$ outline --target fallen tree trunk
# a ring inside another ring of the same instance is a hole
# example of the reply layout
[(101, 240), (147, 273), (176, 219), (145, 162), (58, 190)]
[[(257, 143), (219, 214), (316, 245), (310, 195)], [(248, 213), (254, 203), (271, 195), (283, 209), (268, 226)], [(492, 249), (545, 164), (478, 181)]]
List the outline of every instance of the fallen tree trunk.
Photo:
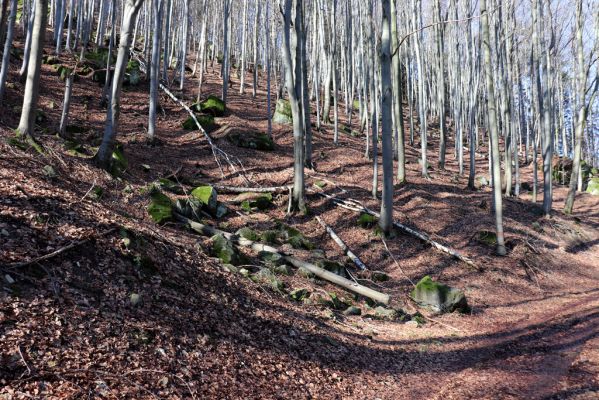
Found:
[(354, 254), (338, 235), (334, 231), (331, 227), (329, 227), (318, 215), (316, 218), (317, 220), (329, 235), (335, 242), (354, 263), (362, 270), (367, 270), (366, 265), (362, 262), (358, 256)]
[(220, 192), (227, 193), (244, 193), (248, 192), (261, 193), (279, 193), (288, 192), (290, 185), (286, 186), (262, 187), (241, 187), (221, 185), (215, 184), (210, 184)]
[(329, 271), (323, 269), (313, 264), (301, 260), (287, 254), (274, 247), (255, 242), (233, 234), (219, 230), (213, 227), (193, 221), (185, 217), (175, 213), (174, 215), (176, 219), (188, 225), (191, 229), (200, 234), (206, 236), (212, 236), (216, 234), (221, 234), (233, 243), (241, 246), (248, 247), (257, 252), (266, 252), (278, 254), (287, 262), (300, 269), (303, 269), (312, 273), (317, 277), (335, 284), (347, 290), (369, 298), (377, 302), (387, 305), (390, 300), (389, 295), (374, 290), (342, 277)]
[[(456, 251), (431, 239), (426, 233), (417, 230), (404, 225), (394, 220), (393, 225), (399, 229), (425, 242), (434, 248), (458, 259), (466, 264), (470, 267), (479, 271), (483, 269), (476, 265), (472, 260)], [(354, 200), (345, 200), (334, 197), (321, 192), (316, 192), (317, 194), (330, 200), (339, 207), (345, 208), (353, 211), (366, 213), (374, 216), (380, 219), (380, 214), (374, 211), (369, 209), (358, 202)]]

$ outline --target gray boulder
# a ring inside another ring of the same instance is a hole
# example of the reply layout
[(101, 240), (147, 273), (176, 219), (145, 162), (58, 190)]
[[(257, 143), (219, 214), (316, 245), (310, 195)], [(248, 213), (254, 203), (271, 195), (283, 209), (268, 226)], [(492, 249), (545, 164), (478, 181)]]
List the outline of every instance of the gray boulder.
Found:
[(411, 294), (412, 299), (422, 306), (429, 308), (434, 311), (443, 313), (456, 311), (465, 312), (469, 311), (469, 309), (466, 298), (463, 292), (456, 288), (453, 288), (438, 282), (433, 281), (428, 274), (418, 282)]

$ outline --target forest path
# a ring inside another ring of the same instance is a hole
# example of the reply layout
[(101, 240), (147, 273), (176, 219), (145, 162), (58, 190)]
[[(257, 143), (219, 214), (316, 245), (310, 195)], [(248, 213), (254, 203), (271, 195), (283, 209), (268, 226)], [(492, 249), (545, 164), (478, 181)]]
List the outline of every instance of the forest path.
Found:
[(549, 303), (546, 311), (530, 317), (504, 331), (499, 330), (492, 334), (497, 338), (480, 342), (481, 350), (480, 359), (473, 365), (450, 378), (433, 398), (437, 399), (458, 398), (464, 399), (501, 398), (557, 399), (580, 395), (579, 399), (590, 399), (599, 397), (599, 375), (594, 376), (594, 386), (586, 381), (586, 386), (572, 388), (571, 370), (576, 361), (580, 361), (596, 371), (585, 371), (588, 375), (598, 371), (597, 359), (580, 356), (583, 351), (596, 351), (599, 337), (599, 298), (597, 290), (568, 296), (568, 300), (557, 305)]

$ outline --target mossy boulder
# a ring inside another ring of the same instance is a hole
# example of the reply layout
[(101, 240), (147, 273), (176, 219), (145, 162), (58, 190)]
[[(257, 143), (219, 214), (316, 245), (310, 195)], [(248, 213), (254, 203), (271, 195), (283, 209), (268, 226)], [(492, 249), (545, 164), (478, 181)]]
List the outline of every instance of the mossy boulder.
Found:
[(275, 112), (272, 118), (272, 122), (278, 124), (287, 125), (291, 125), (293, 122), (293, 118), (292, 113), (291, 106), (288, 100), (282, 99), (278, 99), (276, 105)]
[(197, 106), (201, 112), (209, 114), (215, 117), (220, 117), (224, 116), (225, 112), (225, 103), (219, 98), (215, 96), (210, 95), (207, 99), (201, 102)]
[(198, 221), (201, 215), (202, 202), (192, 197), (185, 199), (178, 199), (176, 202), (175, 207), (178, 213), (190, 219)]
[(252, 280), (258, 283), (265, 284), (270, 286), (277, 291), (282, 292), (284, 288), (284, 285), (282, 281), (280, 281), (272, 271), (266, 268), (262, 268), (256, 273), (251, 276)]
[(310, 296), (310, 292), (308, 289), (302, 288), (292, 290), (289, 294), (289, 297), (293, 300), (298, 301), (302, 301)]
[(257, 132), (246, 132), (234, 131), (227, 134), (227, 139), (232, 143), (239, 147), (263, 151), (270, 151), (274, 150), (274, 143), (272, 139), (268, 137), (265, 133)]
[(293, 248), (298, 249), (313, 250), (314, 246), (300, 231), (294, 228), (284, 224), (280, 223), (279, 226), (280, 226), (279, 237), (284, 241), (292, 246)]
[(277, 241), (278, 236), (278, 232), (275, 230), (267, 230), (263, 232), (262, 232), (260, 236), (260, 241), (264, 243), (271, 244), (275, 244)]
[(284, 265), (285, 261), (282, 255), (281, 254), (264, 251), (260, 251), (262, 252), (259, 252), (259, 258), (263, 261), (264, 265), (271, 269), (274, 269), (279, 266)]
[[(213, 115), (201, 114), (195, 114), (196, 119), (204, 130), (208, 132), (212, 131), (216, 127)], [(182, 127), (186, 130), (198, 130), (197, 126), (193, 118), (190, 116), (183, 122)]]
[(483, 230), (483, 231), (478, 232), (476, 235), (476, 240), (479, 242), (488, 246), (493, 246), (497, 245), (497, 236), (495, 232)]
[(395, 310), (390, 308), (386, 308), (382, 306), (379, 306), (375, 308), (374, 316), (376, 319), (387, 320), (393, 320), (397, 319), (399, 313)]
[(590, 178), (590, 179), (587, 186), (586, 192), (592, 195), (599, 196), (599, 177), (592, 177), (594, 178)]
[(243, 227), (236, 232), (237, 235), (248, 240), (254, 241), (258, 241), (260, 237), (255, 231), (248, 227)]
[(199, 186), (192, 190), (191, 195), (194, 198), (202, 202), (211, 213), (215, 214), (217, 210), (218, 204), (217, 197), (217, 193), (215, 189), (211, 186)]
[(110, 170), (111, 174), (117, 176), (123, 173), (128, 167), (128, 161), (124, 154), (122, 146), (117, 145), (113, 151), (111, 158), (110, 165)]
[(172, 217), (172, 204), (170, 198), (158, 190), (154, 190), (151, 194), (151, 201), (147, 208), (147, 210), (151, 218), (157, 223), (161, 223), (171, 219)]
[(243, 264), (244, 257), (240, 254), (237, 248), (227, 239), (223, 235), (219, 233), (211, 237), (212, 245), (212, 255), (219, 258), (222, 262), (224, 264), (240, 265)]
[(418, 282), (411, 294), (412, 299), (422, 306), (429, 308), (437, 312), (451, 312), (456, 311), (465, 312), (469, 311), (469, 309), (466, 298), (463, 292), (456, 288), (453, 288), (438, 282), (433, 281), (430, 276), (427, 275)]
[(272, 204), (272, 193), (257, 193), (247, 192), (239, 195), (233, 199), (233, 203), (240, 204), (242, 209), (249, 212), (253, 209), (264, 210), (269, 208)]
[(129, 60), (128, 64), (127, 64), (124, 82), (127, 85), (135, 86), (139, 84), (141, 80), (141, 74), (140, 65), (138, 61), (134, 60)]
[[(109, 55), (108, 48), (100, 47), (96, 50), (85, 53), (85, 57), (86, 61), (94, 66), (99, 67), (107, 65)], [(111, 65), (114, 65), (115, 58), (113, 54), (111, 61)]]
[(377, 223), (377, 218), (372, 215), (366, 213), (362, 213), (359, 217), (357, 221), (358, 226), (359, 226), (365, 229), (370, 229), (374, 227)]

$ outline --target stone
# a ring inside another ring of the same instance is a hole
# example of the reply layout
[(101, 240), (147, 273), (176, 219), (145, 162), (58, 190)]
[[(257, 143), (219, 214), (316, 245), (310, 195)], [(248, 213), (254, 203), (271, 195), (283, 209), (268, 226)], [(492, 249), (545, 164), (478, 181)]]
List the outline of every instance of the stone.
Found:
[(588, 193), (595, 196), (599, 196), (599, 177), (592, 177), (594, 178), (590, 178), (586, 191)]
[[(213, 115), (201, 114), (194, 114), (198, 122), (203, 129), (208, 132), (211, 132), (216, 126)], [(186, 130), (197, 130), (198, 128), (193, 118), (190, 116), (183, 122), (182, 127)]]
[(152, 219), (157, 223), (161, 223), (171, 219), (172, 217), (172, 204), (170, 198), (158, 190), (153, 190), (151, 194), (151, 201), (147, 208), (147, 211)]
[(118, 144), (113, 151), (111, 158), (110, 172), (114, 175), (119, 175), (123, 172), (128, 168), (128, 161), (124, 155), (122, 147)]
[(489, 231), (479, 231), (476, 236), (477, 241), (483, 244), (490, 246), (495, 246), (497, 243), (497, 236), (495, 232)]
[(1, 235), (4, 236), (9, 236), (9, 234), (8, 230), (4, 229), (3, 228), (0, 232)]
[(379, 306), (375, 308), (375, 315), (374, 313), (375, 318), (380, 319), (394, 320), (396, 319), (398, 315), (397, 311), (393, 309), (389, 309), (382, 306)]
[(237, 235), (243, 238), (253, 241), (258, 241), (259, 239), (259, 235), (249, 227), (243, 227), (236, 232)]
[(216, 210), (216, 214), (215, 215), (218, 220), (228, 213), (228, 208), (224, 205), (221, 203), (219, 203)]
[(298, 249), (312, 250), (315, 246), (298, 230), (285, 224), (280, 223), (280, 232), (279, 237), (283, 238), (284, 241), (292, 246), (293, 248)]
[(267, 230), (263, 232), (262, 232), (260, 236), (260, 241), (264, 243), (271, 244), (276, 244), (278, 236), (278, 231), (274, 230)]
[(224, 116), (225, 112), (225, 103), (219, 98), (215, 96), (210, 95), (207, 99), (199, 103), (199, 109), (203, 112), (211, 115), (215, 117), (220, 117)]
[(295, 289), (291, 291), (289, 295), (292, 300), (298, 301), (302, 301), (307, 298), (308, 298), (310, 294), (309, 290), (304, 288), (299, 288), (301, 289)]
[(362, 312), (360, 308), (355, 306), (350, 306), (345, 310), (343, 311), (343, 315), (350, 316), (357, 316), (361, 315)]
[(416, 328), (419, 327), (419, 323), (418, 322), (414, 320), (410, 320), (405, 323), (405, 325), (412, 328)]
[(51, 179), (53, 179), (57, 177), (57, 174), (54, 168), (50, 165), (45, 165), (42, 170), (43, 174), (47, 177)]
[(454, 311), (467, 312), (469, 309), (466, 298), (463, 292), (458, 289), (450, 287), (438, 282), (433, 281), (428, 275), (421, 279), (411, 293), (412, 299), (422, 306), (437, 312), (452, 312)]
[(14, 284), (15, 282), (15, 281), (9, 274), (5, 274), (4, 278), (6, 282), (10, 285)]
[(132, 293), (130, 296), (130, 302), (132, 306), (136, 306), (141, 305), (142, 301), (142, 299), (141, 295), (136, 293)]
[(223, 235), (219, 233), (211, 237), (212, 245), (212, 255), (218, 257), (223, 264), (227, 264), (238, 265), (242, 264), (243, 257), (239, 253), (236, 247), (227, 239)]
[(293, 123), (293, 119), (291, 107), (289, 101), (284, 99), (278, 99), (276, 104), (275, 112), (272, 118), (272, 122), (276, 124), (286, 125), (290, 125)]
[(263, 284), (267, 284), (271, 286), (274, 290), (281, 291), (284, 289), (284, 284), (277, 278), (273, 272), (266, 268), (262, 268), (256, 273), (252, 277), (255, 281)]
[(377, 218), (372, 215), (366, 213), (362, 213), (359, 217), (357, 221), (358, 226), (359, 226), (366, 229), (370, 229), (375, 226), (376, 222), (377, 224)]
[(380, 271), (373, 271), (371, 275), (371, 279), (376, 282), (384, 282), (389, 280), (389, 276), (385, 273)]
[(211, 186), (199, 186), (192, 190), (191, 195), (194, 198), (202, 202), (211, 213), (215, 215), (217, 208), (218, 204), (217, 197), (217, 193), (215, 189)]
[(264, 210), (269, 208), (272, 204), (272, 193), (255, 193), (247, 192), (239, 195), (233, 199), (233, 203), (240, 203), (241, 207), (244, 211), (249, 212), (253, 209)]
[(175, 207), (178, 213), (184, 216), (193, 220), (199, 221), (201, 213), (202, 202), (192, 197), (185, 199), (178, 199), (176, 202)]
[(274, 150), (274, 142), (265, 133), (257, 132), (250, 132), (232, 131), (227, 135), (227, 139), (238, 147), (245, 148), (262, 151), (270, 151)]

